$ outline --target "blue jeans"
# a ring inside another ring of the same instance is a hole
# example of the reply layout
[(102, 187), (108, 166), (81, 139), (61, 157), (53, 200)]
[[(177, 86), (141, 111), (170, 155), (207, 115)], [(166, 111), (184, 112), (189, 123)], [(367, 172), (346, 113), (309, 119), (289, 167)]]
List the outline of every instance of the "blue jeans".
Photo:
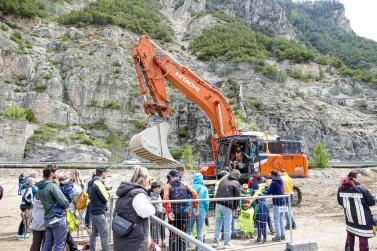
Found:
[[(204, 229), (204, 225), (206, 216), (206, 212), (200, 212), (198, 216), (194, 215), (188, 220), (187, 229), (187, 231), (186, 231), (188, 235), (191, 235), (194, 224), (196, 224), (197, 239), (202, 242), (203, 242)], [(199, 250), (197, 247), (196, 250)]]
[(286, 207), (282, 206), (273, 206), (273, 211), (274, 221), (276, 232), (276, 236), (280, 237), (285, 236), (284, 223), (284, 210), (282, 210)]
[(232, 213), (232, 209), (229, 208), (219, 204), (216, 204), (215, 215), (215, 237), (214, 241), (215, 243), (219, 243), (222, 225), (224, 228), (224, 245), (229, 245), (230, 243), (231, 235), (232, 231), (232, 227), (231, 225), (233, 216)]
[[(292, 210), (290, 211), (292, 212), (285, 212), (286, 225), (289, 226), (290, 226), (290, 222), (292, 223), (292, 227), (296, 227), (296, 223), (294, 218)], [(288, 205), (289, 201), (288, 203), (288, 198), (286, 198), (286, 205)], [(290, 196), (291, 198), (291, 202), (293, 198), (293, 197), (292, 193)]]
[(53, 225), (48, 224), (52, 219), (53, 218), (49, 218), (45, 219), (45, 241), (43, 246), (42, 251), (51, 251), (53, 246), (54, 247), (54, 251), (63, 251), (65, 248), (68, 230), (68, 229), (65, 217), (60, 218), (60, 222)]
[(255, 225), (257, 229), (258, 234), (257, 236), (257, 240), (261, 241), (262, 240), (262, 236), (263, 236), (263, 240), (266, 241), (267, 239), (267, 222), (263, 222), (255, 220)]

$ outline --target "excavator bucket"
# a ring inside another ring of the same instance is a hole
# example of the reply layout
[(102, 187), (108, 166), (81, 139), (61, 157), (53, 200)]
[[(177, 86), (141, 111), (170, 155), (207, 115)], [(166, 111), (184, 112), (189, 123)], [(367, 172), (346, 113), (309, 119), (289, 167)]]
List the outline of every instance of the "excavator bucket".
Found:
[(164, 121), (164, 122), (150, 124), (147, 128), (138, 134), (133, 136), (130, 141), (130, 150), (140, 157), (155, 163), (159, 166), (164, 167), (175, 167), (179, 166), (179, 162), (173, 159), (173, 158), (169, 151), (167, 144), (167, 140), (169, 129), (169, 123)]

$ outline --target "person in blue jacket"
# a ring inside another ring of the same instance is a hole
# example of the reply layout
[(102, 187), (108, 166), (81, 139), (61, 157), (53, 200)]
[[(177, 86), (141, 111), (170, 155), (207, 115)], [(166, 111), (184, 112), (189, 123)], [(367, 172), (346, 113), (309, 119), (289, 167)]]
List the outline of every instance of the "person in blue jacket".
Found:
[[(277, 198), (273, 198), (273, 211), (275, 227), (276, 231), (276, 236), (271, 240), (275, 241), (278, 241), (285, 240), (284, 216), (284, 215), (287, 210), (287, 207), (285, 198), (283, 197), (279, 197)], [(265, 190), (264, 194), (267, 195), (284, 195), (284, 187), (282, 178), (277, 171), (273, 170), (272, 172), (271, 170), (272, 181), (270, 185), (267, 190)]]
[[(199, 215), (192, 214), (192, 215), (188, 222), (187, 229), (187, 234), (191, 235), (191, 234), (194, 224), (196, 224), (197, 238), (198, 240), (203, 242), (204, 228), (205, 221), (209, 208), (209, 201), (201, 201), (203, 202), (199, 202)], [(198, 173), (195, 173), (193, 177), (193, 182), (192, 187), (198, 195), (198, 199), (207, 199), (209, 198), (208, 191), (207, 187), (203, 185), (204, 183), (202, 174)], [(200, 250), (197, 247), (196, 250)]]

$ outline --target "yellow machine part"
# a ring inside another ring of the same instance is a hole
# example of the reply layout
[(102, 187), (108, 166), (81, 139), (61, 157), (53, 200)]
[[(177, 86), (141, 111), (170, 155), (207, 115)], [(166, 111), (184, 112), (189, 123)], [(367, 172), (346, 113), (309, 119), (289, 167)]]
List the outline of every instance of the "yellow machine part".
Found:
[(173, 159), (168, 148), (167, 141), (168, 134), (169, 130), (169, 123), (164, 121), (165, 122), (155, 123), (149, 124), (147, 128), (138, 134), (135, 135), (131, 138), (129, 146), (131, 151), (137, 155), (142, 158), (150, 161), (161, 167), (175, 167), (179, 166), (179, 162)]

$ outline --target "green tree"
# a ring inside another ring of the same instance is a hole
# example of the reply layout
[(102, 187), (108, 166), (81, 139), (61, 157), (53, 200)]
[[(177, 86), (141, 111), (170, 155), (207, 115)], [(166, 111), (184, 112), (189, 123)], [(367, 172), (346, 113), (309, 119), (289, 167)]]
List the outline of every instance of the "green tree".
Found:
[(328, 153), (322, 144), (318, 141), (314, 149), (314, 152), (312, 157), (310, 160), (310, 164), (309, 164), (311, 168), (327, 168), (329, 165), (328, 160), (329, 162), (329, 157)]
[(183, 152), (183, 158), (185, 166), (188, 169), (193, 169), (193, 156), (192, 149), (191, 145), (187, 144), (185, 144)]

